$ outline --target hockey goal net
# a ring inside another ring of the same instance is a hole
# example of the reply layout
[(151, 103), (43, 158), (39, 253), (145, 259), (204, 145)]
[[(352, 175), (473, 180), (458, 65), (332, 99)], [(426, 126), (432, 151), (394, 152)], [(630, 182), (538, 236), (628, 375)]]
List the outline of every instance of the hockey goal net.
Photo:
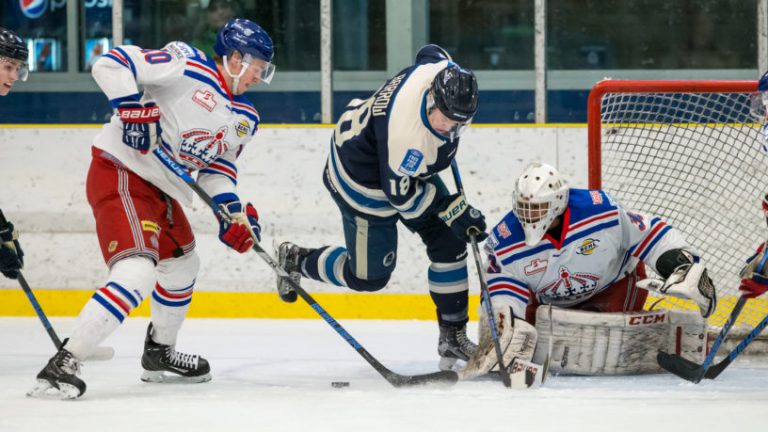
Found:
[[(747, 258), (768, 235), (768, 229), (761, 207), (762, 195), (768, 191), (768, 159), (761, 149), (760, 131), (766, 115), (757, 98), (757, 81), (639, 81), (605, 80), (593, 87), (588, 99), (589, 187), (606, 189), (625, 207), (660, 216), (683, 233), (688, 242), (702, 257), (718, 290), (718, 308), (708, 321), (712, 327), (722, 326), (738, 298), (739, 272)], [(768, 300), (763, 297), (747, 302), (736, 325), (749, 330), (768, 314)], [(696, 309), (696, 304), (665, 297), (656, 307)], [(653, 297), (646, 305), (646, 309), (658, 299)]]

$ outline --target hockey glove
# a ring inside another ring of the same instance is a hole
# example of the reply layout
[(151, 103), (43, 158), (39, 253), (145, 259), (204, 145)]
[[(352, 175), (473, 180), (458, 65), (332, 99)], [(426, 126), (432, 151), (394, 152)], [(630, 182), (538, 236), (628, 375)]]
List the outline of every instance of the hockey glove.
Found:
[(747, 260), (747, 264), (741, 272), (742, 279), (739, 288), (742, 297), (747, 298), (755, 298), (765, 293), (768, 289), (768, 278), (766, 274), (768, 271), (768, 265), (763, 266), (762, 271), (758, 272), (757, 269), (764, 256), (765, 243), (758, 248), (758, 252), (753, 255)]
[(157, 144), (157, 140), (161, 133), (160, 121), (160, 108), (153, 102), (147, 102), (142, 105), (140, 102), (130, 101), (121, 103), (118, 107), (118, 114), (123, 124), (123, 133), (122, 142), (127, 145), (145, 154), (153, 149)]
[(9, 222), (0, 225), (0, 239), (2, 243), (0, 246), (0, 272), (5, 276), (12, 279), (18, 278), (19, 272), (23, 267), (23, 258), (24, 254), (18, 241), (18, 232), (14, 230), (13, 224)]
[(227, 208), (230, 213), (231, 220), (229, 222), (225, 221), (220, 221), (219, 239), (228, 246), (240, 253), (248, 251), (253, 245), (255, 241), (260, 241), (260, 232), (261, 228), (258, 222), (258, 214), (255, 208), (249, 203), (246, 205), (244, 213), (239, 202), (230, 202), (223, 205)]
[(707, 274), (707, 270), (702, 264), (696, 263), (680, 264), (666, 280), (651, 278), (641, 280), (637, 282), (637, 286), (644, 289), (679, 298), (686, 299), (690, 299), (696, 302), (699, 307), (702, 317), (707, 318), (713, 313), (716, 308), (716, 291), (712, 281)]
[(438, 215), (443, 222), (453, 231), (456, 236), (466, 242), (470, 241), (469, 235), (474, 234), (478, 242), (485, 240), (489, 235), (485, 232), (486, 224), (484, 215), (477, 209), (467, 204), (464, 196), (460, 194), (455, 194), (448, 197), (446, 200), (448, 204)]

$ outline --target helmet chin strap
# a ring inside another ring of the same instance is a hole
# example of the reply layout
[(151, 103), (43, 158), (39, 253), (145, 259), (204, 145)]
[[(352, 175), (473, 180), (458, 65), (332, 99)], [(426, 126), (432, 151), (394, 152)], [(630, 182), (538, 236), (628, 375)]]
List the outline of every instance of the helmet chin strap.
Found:
[(228, 57), (226, 54), (223, 58), (223, 65), (226, 72), (232, 80), (232, 84), (231, 93), (234, 95), (238, 95), (237, 89), (238, 89), (239, 80), (244, 74), (249, 65), (248, 63), (241, 63), (242, 67), (240, 73), (236, 75), (231, 72), (228, 65)]

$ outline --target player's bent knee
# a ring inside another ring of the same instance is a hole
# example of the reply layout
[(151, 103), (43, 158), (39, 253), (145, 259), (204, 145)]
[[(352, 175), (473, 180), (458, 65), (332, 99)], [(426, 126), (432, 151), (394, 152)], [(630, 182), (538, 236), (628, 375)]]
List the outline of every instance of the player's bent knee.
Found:
[(156, 281), (154, 261), (148, 257), (137, 255), (121, 259), (112, 265), (109, 272), (108, 285), (111, 283), (119, 285), (129, 291), (138, 293), (142, 299), (146, 298), (152, 291)]
[(200, 260), (198, 255), (193, 250), (180, 257), (161, 260), (157, 268), (157, 280), (160, 285), (167, 288), (180, 288), (189, 286), (193, 284), (198, 274), (200, 267)]
[(382, 278), (372, 279), (362, 279), (354, 276), (350, 276), (346, 278), (347, 283), (349, 288), (356, 291), (369, 292), (373, 292), (378, 291), (382, 289), (386, 286), (390, 279), (390, 274)]

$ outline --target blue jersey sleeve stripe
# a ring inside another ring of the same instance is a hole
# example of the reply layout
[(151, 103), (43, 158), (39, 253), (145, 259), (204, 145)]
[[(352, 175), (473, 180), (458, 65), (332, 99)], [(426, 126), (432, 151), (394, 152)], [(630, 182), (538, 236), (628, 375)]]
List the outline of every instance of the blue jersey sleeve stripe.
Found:
[(526, 305), (529, 303), (528, 299), (518, 294), (511, 291), (497, 291), (493, 293), (490, 293), (490, 297), (503, 296), (510, 296), (523, 303)]
[(134, 80), (137, 76), (136, 69), (134, 64), (130, 57), (131, 56), (128, 56), (126, 52), (119, 47), (115, 47), (114, 50), (121, 54), (125, 59), (128, 63), (128, 65), (130, 68), (134, 77)]
[(237, 185), (237, 181), (235, 178), (228, 174), (224, 172), (215, 170), (210, 168), (207, 168), (200, 170), (200, 174), (219, 175), (224, 177), (231, 181), (234, 185)]
[(494, 276), (493, 278), (489, 277), (487, 281), (489, 285), (501, 282), (507, 282), (527, 289), (527, 284), (521, 281), (511, 278), (512, 277), (502, 276), (498, 277)]
[(233, 193), (224, 193), (213, 196), (212, 199), (215, 204), (220, 204), (225, 202), (238, 201), (239, 201), (239, 198), (237, 194)]
[(197, 80), (205, 83), (212, 87), (215, 91), (223, 97), (228, 100), (229, 96), (222, 90), (220, 86), (211, 79), (201, 74), (187, 69), (184, 71), (184, 75)]
[(554, 245), (547, 243), (542, 245), (520, 253), (512, 255), (502, 260), (502, 264), (506, 265), (516, 260), (531, 256), (548, 249), (554, 249)]
[(120, 104), (124, 102), (131, 101), (139, 102), (140, 100), (140, 96), (138, 93), (134, 94), (123, 97), (112, 99), (111, 98), (110, 102), (113, 108), (117, 108)]
[(660, 231), (650, 243), (646, 247), (639, 257), (640, 260), (644, 260), (648, 254), (662, 237), (673, 227), (668, 225), (663, 228)]
[(255, 122), (259, 122), (259, 118), (254, 114), (250, 112), (243, 109), (240, 109), (233, 106), (232, 111), (245, 116), (251, 120)]
[(564, 241), (563, 246), (567, 245), (581, 238), (586, 237), (595, 232), (599, 231), (615, 226), (619, 225), (619, 220), (613, 220), (593, 227), (589, 229), (582, 231), (571, 237), (569, 237)]

